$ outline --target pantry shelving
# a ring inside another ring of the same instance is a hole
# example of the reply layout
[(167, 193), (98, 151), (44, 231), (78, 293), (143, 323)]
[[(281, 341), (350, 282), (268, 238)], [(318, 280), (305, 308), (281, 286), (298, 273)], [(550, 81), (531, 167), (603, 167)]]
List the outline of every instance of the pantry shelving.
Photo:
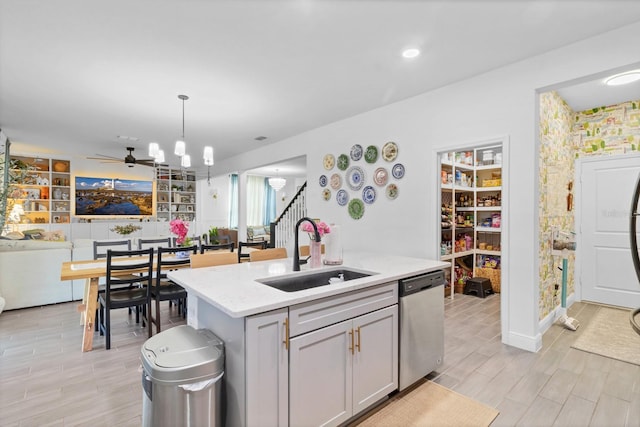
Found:
[[(452, 262), (448, 272), (449, 293), (453, 299), (454, 293), (462, 293), (467, 279), (471, 277), (487, 275), (486, 269), (496, 270), (500, 268), (502, 231), (501, 225), (502, 213), (502, 144), (493, 144), (440, 154), (440, 178), (441, 213), (440, 232), (441, 239), (440, 248), (440, 259)], [(490, 275), (495, 278), (500, 275), (492, 271)]]

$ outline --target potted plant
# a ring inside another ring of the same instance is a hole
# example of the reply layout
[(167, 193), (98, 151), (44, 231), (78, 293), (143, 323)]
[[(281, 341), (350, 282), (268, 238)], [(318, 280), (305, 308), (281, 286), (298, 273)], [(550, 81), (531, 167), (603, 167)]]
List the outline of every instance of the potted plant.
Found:
[(208, 232), (209, 236), (209, 240), (210, 244), (219, 244), (218, 235), (218, 228), (213, 226), (211, 226)]

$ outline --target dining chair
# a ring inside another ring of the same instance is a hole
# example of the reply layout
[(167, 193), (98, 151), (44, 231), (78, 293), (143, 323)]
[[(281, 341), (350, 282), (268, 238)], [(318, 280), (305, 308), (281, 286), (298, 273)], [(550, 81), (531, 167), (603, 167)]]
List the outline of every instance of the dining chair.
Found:
[(238, 262), (247, 261), (249, 260), (249, 251), (243, 252), (242, 248), (250, 248), (263, 250), (267, 248), (267, 241), (257, 241), (255, 242), (238, 242), (238, 248), (237, 252), (238, 256)]
[(131, 240), (128, 239), (124, 240), (107, 240), (103, 241), (93, 240), (93, 259), (96, 260), (106, 258), (108, 249), (113, 249), (121, 251), (125, 250), (130, 251), (131, 249)]
[(205, 267), (223, 265), (234, 264), (238, 263), (236, 254), (231, 252), (224, 252), (213, 251), (204, 253), (191, 256), (191, 268), (198, 268)]
[(220, 244), (205, 244), (201, 245), (200, 249), (200, 253), (202, 254), (206, 252), (212, 251), (223, 250), (229, 250), (229, 252), (234, 252), (235, 247), (235, 243), (231, 242), (230, 243)]
[(257, 261), (287, 258), (287, 253), (286, 248), (270, 248), (266, 249), (253, 251), (249, 253), (249, 258), (251, 262)]
[(172, 243), (171, 241), (171, 237), (165, 237), (167, 238), (145, 239), (142, 238), (138, 239), (138, 249), (143, 249), (151, 247), (155, 248), (162, 247), (171, 247)]
[(176, 252), (189, 252), (192, 254), (197, 254), (197, 246), (193, 245), (188, 247), (157, 248), (156, 275), (151, 288), (150, 297), (153, 307), (155, 307), (155, 316), (151, 309), (149, 313), (149, 322), (156, 327), (156, 333), (161, 332), (160, 302), (165, 301), (178, 301), (178, 311), (183, 317), (186, 317), (186, 307), (187, 293), (184, 288), (167, 278), (167, 271), (190, 265), (190, 257), (180, 258), (176, 256)]
[[(105, 289), (98, 297), (99, 306), (98, 313), (98, 329), (101, 335), (105, 335), (105, 346), (107, 350), (111, 348), (111, 320), (110, 311), (122, 308), (136, 308), (136, 323), (140, 323), (140, 312), (142, 316), (143, 326), (148, 326), (148, 337), (153, 333), (148, 317), (151, 313), (150, 298), (150, 291), (152, 283), (153, 261), (154, 248), (140, 250), (126, 251), (107, 250), (106, 280)], [(141, 257), (127, 262), (116, 262), (129, 257)]]

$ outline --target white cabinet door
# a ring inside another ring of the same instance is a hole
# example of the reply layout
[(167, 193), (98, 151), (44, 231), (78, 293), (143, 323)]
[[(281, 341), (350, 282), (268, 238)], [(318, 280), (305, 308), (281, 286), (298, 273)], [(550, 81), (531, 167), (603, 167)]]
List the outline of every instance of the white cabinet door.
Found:
[(384, 309), (353, 319), (353, 327), (355, 335), (355, 352), (353, 358), (353, 415), (357, 414), (398, 388), (398, 306), (394, 305)]
[(352, 413), (352, 350), (353, 338), (352, 321), (349, 320), (290, 339), (290, 426), (332, 426), (341, 424), (350, 418)]
[(285, 308), (249, 317), (246, 320), (246, 418), (248, 426), (288, 426), (288, 353), (285, 347), (285, 323), (289, 311)]

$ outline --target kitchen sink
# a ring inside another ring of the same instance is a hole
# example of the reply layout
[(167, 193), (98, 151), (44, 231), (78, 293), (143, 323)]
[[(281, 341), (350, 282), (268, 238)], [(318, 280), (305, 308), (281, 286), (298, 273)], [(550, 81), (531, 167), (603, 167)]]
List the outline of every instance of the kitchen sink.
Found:
[(285, 292), (294, 292), (327, 285), (339, 283), (370, 276), (378, 273), (354, 270), (346, 268), (339, 268), (341, 269), (324, 270), (312, 273), (304, 273), (258, 280), (258, 282)]

